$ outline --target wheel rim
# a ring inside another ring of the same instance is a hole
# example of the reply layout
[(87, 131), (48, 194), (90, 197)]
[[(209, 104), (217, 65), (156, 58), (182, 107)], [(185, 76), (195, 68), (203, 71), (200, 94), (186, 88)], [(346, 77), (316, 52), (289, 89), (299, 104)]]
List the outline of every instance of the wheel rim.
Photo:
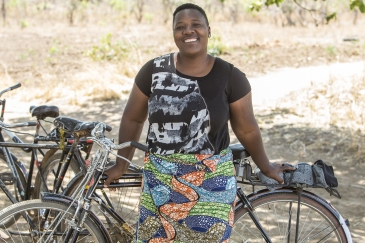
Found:
[[(14, 224), (8, 227), (3, 227), (0, 232), (0, 242), (63, 242), (64, 237), (70, 224), (70, 220), (74, 210), (64, 214), (64, 205), (50, 206), (45, 206), (41, 205), (34, 205), (28, 208), (24, 208), (12, 213), (0, 220), (0, 225), (3, 225), (3, 221), (6, 220), (18, 218)], [(76, 242), (99, 242), (97, 237), (87, 224), (84, 224), (85, 229), (82, 230), (82, 233)], [(23, 215), (25, 212), (29, 215), (36, 227), (36, 231), (32, 231), (29, 226), (24, 217), (18, 217), (19, 214)], [(44, 223), (44, 227), (41, 227), (42, 216), (47, 210), (49, 210), (49, 215), (48, 220)], [(39, 232), (39, 235), (34, 234), (31, 232)], [(50, 233), (53, 232), (53, 237)]]
[[(297, 212), (298, 206), (296, 201), (297, 197), (296, 195), (291, 199), (278, 199), (266, 203), (264, 198), (255, 203), (255, 216), (259, 219), (261, 223), (273, 242), (295, 242), (296, 222)], [(314, 203), (303, 198), (300, 209), (300, 218), (298, 230), (298, 243), (305, 242), (335, 242), (333, 243), (343, 242), (338, 231), (334, 228), (341, 228), (341, 226), (333, 224), (334, 216), (324, 209), (318, 208), (319, 203)], [(247, 211), (241, 211), (236, 217), (236, 221), (232, 231), (231, 242), (265, 242), (257, 228), (250, 217)]]

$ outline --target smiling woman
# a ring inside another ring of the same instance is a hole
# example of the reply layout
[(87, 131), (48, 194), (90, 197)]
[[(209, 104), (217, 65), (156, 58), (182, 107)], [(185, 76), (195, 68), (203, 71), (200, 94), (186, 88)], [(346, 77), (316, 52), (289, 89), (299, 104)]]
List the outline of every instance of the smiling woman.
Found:
[[(136, 230), (138, 242), (148, 243), (159, 242), (215, 242), (228, 242), (233, 225), (236, 188), (235, 170), (232, 161), (232, 152), (229, 147), (230, 140), (228, 126), (229, 120), (237, 138), (249, 152), (252, 158), (265, 175), (282, 183), (279, 173), (292, 167), (270, 163), (265, 153), (259, 128), (254, 116), (251, 99), (251, 88), (245, 74), (231, 64), (219, 58), (215, 58), (207, 53), (208, 42), (211, 32), (208, 19), (203, 9), (196, 5), (188, 3), (178, 7), (173, 14), (173, 34), (175, 43), (179, 51), (175, 53), (169, 53), (148, 61), (137, 74), (134, 85), (122, 117), (119, 132), (119, 143), (133, 140), (138, 141), (145, 121), (148, 115), (149, 127), (147, 137), (148, 151), (145, 156), (144, 177), (144, 185), (140, 207), (140, 215)], [(105, 172), (109, 176), (105, 183), (106, 188), (114, 178), (119, 178), (127, 169), (127, 163), (118, 158), (116, 165)], [(134, 151), (125, 149), (118, 152), (122, 156), (132, 160)]]

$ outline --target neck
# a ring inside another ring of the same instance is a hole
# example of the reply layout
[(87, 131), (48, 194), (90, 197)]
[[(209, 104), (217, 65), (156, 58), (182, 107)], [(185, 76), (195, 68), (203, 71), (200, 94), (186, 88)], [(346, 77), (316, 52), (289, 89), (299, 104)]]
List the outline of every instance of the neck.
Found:
[(179, 52), (177, 54), (177, 60), (176, 60), (180, 65), (188, 67), (194, 67), (201, 66), (205, 64), (209, 63), (210, 57), (206, 52), (204, 55), (195, 56), (183, 55)]
[(175, 54), (175, 66), (177, 70), (182, 73), (192, 76), (205, 76), (210, 70), (212, 66), (212, 60), (211, 56), (207, 54), (198, 56), (190, 56), (182, 55), (178, 52), (176, 56)]

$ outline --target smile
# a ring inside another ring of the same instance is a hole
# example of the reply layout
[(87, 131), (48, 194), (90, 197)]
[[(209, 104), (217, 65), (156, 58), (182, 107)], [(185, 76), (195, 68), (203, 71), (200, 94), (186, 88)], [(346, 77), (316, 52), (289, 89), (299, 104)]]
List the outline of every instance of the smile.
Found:
[(185, 43), (189, 43), (194, 42), (198, 40), (199, 39), (196, 38), (192, 39), (188, 39), (184, 40)]

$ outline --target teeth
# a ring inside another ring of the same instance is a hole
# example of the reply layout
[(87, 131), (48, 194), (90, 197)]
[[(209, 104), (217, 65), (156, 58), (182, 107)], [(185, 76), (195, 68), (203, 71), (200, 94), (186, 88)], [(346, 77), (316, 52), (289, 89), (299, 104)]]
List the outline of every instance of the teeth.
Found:
[(185, 40), (185, 42), (193, 42), (197, 40), (198, 39), (189, 39)]

